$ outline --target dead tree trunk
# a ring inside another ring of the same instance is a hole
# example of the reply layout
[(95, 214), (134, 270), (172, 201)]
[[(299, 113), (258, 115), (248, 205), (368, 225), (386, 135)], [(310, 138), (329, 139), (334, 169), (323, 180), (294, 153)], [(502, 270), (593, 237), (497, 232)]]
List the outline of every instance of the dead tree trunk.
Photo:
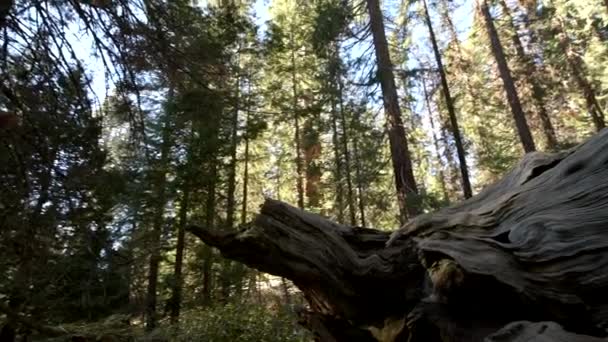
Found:
[[(320, 341), (578, 341), (592, 341), (607, 335), (608, 319), (608, 229), (608, 129), (583, 144), (568, 151), (554, 154), (529, 153), (519, 165), (501, 180), (470, 199), (432, 214), (421, 215), (393, 233), (338, 224), (278, 201), (267, 200), (256, 219), (239, 232), (224, 232), (190, 225), (189, 230), (209, 245), (219, 248), (223, 255), (263, 271), (290, 279), (305, 295), (310, 307), (301, 311), (302, 322), (315, 333)], [(555, 323), (527, 323), (522, 321)]]

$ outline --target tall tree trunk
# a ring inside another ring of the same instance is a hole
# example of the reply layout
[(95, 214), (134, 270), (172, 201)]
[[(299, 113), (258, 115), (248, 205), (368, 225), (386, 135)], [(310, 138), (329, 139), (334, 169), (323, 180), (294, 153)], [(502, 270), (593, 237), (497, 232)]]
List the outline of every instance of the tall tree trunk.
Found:
[(413, 172), (412, 163), (401, 115), (401, 110), (399, 106), (397, 91), (385, 31), (383, 17), (378, 0), (366, 0), (370, 18), (370, 26), (372, 33), (378, 71), (378, 75), (382, 89), (387, 129), (389, 139), (393, 169), (400, 213), (400, 220), (403, 224), (408, 218), (412, 218), (420, 213), (418, 191)]
[(237, 76), (235, 94), (235, 103), (234, 112), (232, 118), (231, 126), (230, 161), (228, 179), (227, 195), (226, 218), (226, 225), (229, 229), (233, 229), (235, 218), (235, 199), (236, 177), (237, 156), (238, 138), (238, 124), (240, 100), (240, 92), (241, 80), (240, 75)]
[[(247, 206), (248, 194), (249, 172), (249, 139), (246, 134), (245, 139), (245, 146), (244, 157), (243, 164), (244, 162), (243, 179), (243, 189), (241, 215), (241, 224), (246, 223), (247, 219), (247, 211), (248, 213)], [(249, 117), (249, 113), (247, 113), (247, 118)]]
[(482, 15), (490, 41), (493, 54), (495, 58), (501, 78), (503, 82), (504, 88), (514, 119), (520, 140), (526, 153), (531, 152), (536, 150), (535, 144), (528, 125), (510, 70), (495, 26), (486, 0), (477, 0), (479, 9)]
[[(482, 107), (479, 102), (480, 97), (480, 90), (474, 87), (473, 83), (470, 76), (473, 72), (469, 61), (464, 58), (465, 54), (463, 50), (454, 24), (450, 16), (451, 9), (450, 9), (449, 4), (450, 0), (442, 0), (440, 13), (445, 24), (450, 34), (451, 39), (456, 49), (457, 63), (457, 69), (459, 69), (459, 76), (464, 77), (465, 89), (470, 96), (471, 108), (471, 114), (476, 115), (480, 112)], [(484, 144), (490, 143), (485, 138), (485, 135), (480, 133), (481, 143)], [(479, 133), (483, 126), (483, 122), (481, 125), (476, 125), (477, 132)], [(444, 139), (443, 132), (443, 125), (441, 125), (442, 135), (442, 139)], [(449, 149), (448, 145), (445, 147)]]
[[(230, 143), (230, 162), (228, 170), (227, 198), (226, 207), (226, 227), (231, 230), (235, 227), (236, 202), (235, 198), (236, 182), (237, 153), (238, 141), (238, 125), (240, 105), (241, 88), (240, 63), (240, 51), (237, 51), (237, 75), (234, 93), (235, 93), (234, 106), (231, 124)], [(232, 275), (240, 265), (236, 265), (227, 259), (221, 259), (222, 266), (221, 270), (221, 288), (222, 298), (225, 302), (230, 298), (230, 292), (231, 282), (236, 280), (236, 276), (233, 280)]]
[[(243, 226), (247, 221), (247, 207), (248, 195), (249, 173), (249, 140), (250, 142), (249, 133), (249, 125), (251, 105), (251, 78), (248, 81), (248, 89), (245, 112), (245, 119), (244, 138), (245, 144), (243, 160), (244, 169), (243, 174), (243, 185), (242, 204), (240, 221)], [(237, 298), (241, 298), (244, 282), (246, 279), (247, 272), (245, 268), (242, 264), (238, 263), (235, 266), (235, 272), (237, 276), (237, 282), (235, 285)]]
[(314, 114), (312, 115), (308, 115), (303, 126), (303, 139), (302, 143), (305, 180), (305, 193), (307, 201), (307, 206), (311, 208), (319, 208), (321, 199), (320, 184), (322, 173), (319, 165), (319, 161), (322, 151), (320, 140), (319, 130), (317, 125), (320, 121), (319, 115)]
[(334, 180), (336, 188), (336, 205), (338, 210), (337, 221), (340, 223), (344, 223), (344, 207), (343, 198), (342, 175), (342, 162), (340, 152), (340, 147), (339, 140), (340, 138), (338, 134), (337, 125), (338, 116), (336, 106), (336, 102), (333, 93), (330, 100), (331, 104), (332, 133), (332, 142), (334, 149), (335, 168), (334, 171)]
[[(360, 156), (359, 143), (357, 134), (354, 134), (352, 141), (353, 141), (353, 152), (355, 159), (355, 167), (357, 188), (358, 206), (359, 214), (362, 228), (366, 226), (365, 207), (364, 192), (363, 181), (361, 171), (361, 163)], [(353, 121), (359, 122), (359, 115), (356, 111), (354, 116), (353, 114)]]
[(178, 324), (181, 307), (183, 279), (182, 271), (183, 267), (183, 258), (185, 247), (185, 228), (187, 223), (190, 200), (191, 183), (190, 182), (194, 146), (194, 128), (191, 129), (189, 142), (188, 153), (182, 188), (182, 197), (180, 203), (180, 207), (178, 215), (179, 220), (178, 224), (177, 235), (176, 252), (174, 268), (174, 278), (172, 286), (172, 296), (170, 302), (170, 318), (172, 324)]
[[(170, 113), (165, 113), (164, 123), (162, 130), (162, 140), (160, 160), (158, 168), (155, 172), (155, 186), (157, 190), (154, 200), (154, 214), (152, 230), (150, 236), (150, 252), (146, 301), (146, 330), (151, 331), (156, 327), (157, 321), (157, 315), (156, 311), (157, 301), (157, 287), (159, 266), (161, 258), (160, 251), (162, 227), (164, 222), (164, 214), (166, 202), (166, 175), (169, 159), (169, 155), (171, 144), (171, 133), (172, 129), (170, 124), (171, 118)], [(168, 101), (173, 101), (174, 95), (174, 91), (173, 86), (169, 86)]]
[(464, 78), (466, 90), (470, 94), (473, 113), (476, 113), (480, 108), (478, 99), (479, 97), (479, 92), (473, 87), (470, 76), (471, 72), (471, 68), (469, 64), (465, 59), (460, 40), (459, 40), (456, 29), (450, 15), (449, 0), (443, 0), (441, 3), (442, 7), (440, 13), (445, 23), (450, 34), (451, 39), (455, 46), (456, 50), (458, 67), (461, 71), (460, 72)]
[(178, 323), (181, 307), (182, 294), (183, 278), (182, 274), (183, 262), (183, 257), (185, 246), (185, 228), (187, 220), (187, 213), (189, 208), (190, 196), (190, 186), (186, 180), (182, 193), (182, 199), (180, 204), (178, 229), (174, 270), (174, 276), (172, 292), (170, 317), (172, 325)]
[(506, 20), (510, 26), (512, 33), (511, 37), (519, 59), (524, 66), (525, 74), (525, 78), (531, 86), (533, 100), (543, 127), (543, 131), (546, 141), (547, 148), (551, 150), (555, 149), (557, 145), (557, 140), (554, 127), (553, 126), (546, 108), (544, 94), (545, 92), (538, 77), (539, 73), (533, 60), (525, 51), (512, 17), (511, 12), (509, 8), (504, 0), (498, 0)]
[(251, 105), (251, 80), (249, 80), (248, 85), (248, 93), (246, 113), (245, 126), (245, 132), (244, 137), (245, 145), (243, 161), (244, 165), (243, 178), (243, 192), (242, 197), (241, 220), (241, 224), (245, 224), (247, 221), (247, 207), (248, 195), (249, 173), (249, 158), (250, 148), (249, 125)]
[(466, 159), (466, 153), (464, 148), (452, 97), (450, 92), (446, 74), (442, 59), (436, 39), (426, 0), (423, 0), (423, 4), (425, 15), (425, 19), (428, 30), (441, 80), (443, 94), (446, 102), (452, 133), (454, 138), (458, 156), (464, 197), (469, 199), (472, 195), (472, 191)]
[[(207, 197), (205, 203), (206, 213), (205, 224), (209, 227), (213, 227), (215, 222), (216, 187), (217, 179), (217, 158), (214, 152), (211, 158), (210, 172), (207, 187)], [(211, 304), (212, 300), (211, 287), (212, 289), (212, 268), (214, 260), (213, 259), (213, 251), (208, 247), (204, 245), (203, 258), (203, 302), (207, 305)]]
[[(235, 197), (236, 183), (237, 152), (238, 142), (238, 125), (240, 105), (241, 88), (241, 79), (240, 74), (237, 75), (235, 90), (235, 102), (231, 125), (230, 162), (228, 172), (227, 200), (226, 207), (226, 228), (233, 229), (235, 225), (236, 203)], [(230, 275), (242, 266), (236, 265), (227, 259), (221, 259), (222, 264), (221, 281), (222, 300), (227, 301), (230, 296), (231, 281), (237, 281), (236, 277), (232, 280)], [(240, 73), (240, 52), (237, 52), (237, 74)]]
[[(449, 179), (449, 184), (457, 184), (459, 177), (458, 173), (459, 173), (457, 164), (454, 158), (454, 154), (453, 147), (450, 142), (448, 129), (447, 128), (448, 124), (445, 122), (445, 118), (442, 117), (441, 112), (437, 111), (437, 116), (439, 120), (439, 128), (441, 136), (440, 140), (443, 141), (444, 146), (444, 150), (443, 154), (447, 165), (448, 173), (445, 177)], [(449, 188), (455, 193), (457, 189)]]
[(429, 97), (428, 90), (425, 77), (424, 76), (421, 78), (422, 82), (423, 90), (425, 102), (427, 109), (431, 127), (432, 135), (433, 142), (439, 167), (438, 174), (439, 172), (439, 181), (443, 197), (445, 203), (449, 203), (450, 201), (446, 185), (445, 174), (441, 166), (443, 164), (441, 157), (439, 144), (437, 136), (435, 130), (435, 125), (432, 111), (431, 106), (431, 102)]
[(356, 208), (355, 206), (353, 190), (351, 174), (351, 163), (350, 152), (348, 147), (349, 133), (344, 106), (343, 89), (343, 85), (341, 75), (338, 73), (337, 78), (339, 101), (340, 120), (342, 132), (342, 150), (345, 160), (345, 173), (347, 184), (347, 200), (349, 208), (350, 222), (351, 225), (356, 225)]
[(567, 34), (565, 26), (561, 18), (555, 15), (559, 32), (559, 36), (558, 40), (560, 49), (563, 51), (572, 77), (577, 84), (586, 102), (587, 109), (591, 117), (595, 127), (598, 132), (606, 127), (603, 110), (597, 99), (596, 92), (592, 84), (585, 75), (585, 65), (583, 60), (572, 51), (570, 39)]
[(292, 24), (290, 39), (291, 45), (292, 89), (292, 96), (293, 98), (292, 109), (294, 113), (295, 135), (295, 150), (296, 155), (295, 158), (297, 178), (297, 182), (296, 187), (297, 187), (298, 207), (304, 209), (304, 200), (303, 169), (301, 153), (301, 143), (299, 118), (300, 114), (298, 108), (298, 93), (296, 71), (297, 71), (296, 64), (295, 49), (294, 28)]

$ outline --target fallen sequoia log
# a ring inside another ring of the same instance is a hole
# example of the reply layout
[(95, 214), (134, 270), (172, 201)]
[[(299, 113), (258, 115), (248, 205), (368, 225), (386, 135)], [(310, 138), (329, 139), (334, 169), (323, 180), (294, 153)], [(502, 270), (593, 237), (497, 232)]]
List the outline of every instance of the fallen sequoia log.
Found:
[(253, 222), (237, 232), (223, 232), (196, 226), (189, 227), (190, 231), (206, 243), (219, 249), (224, 256), (269, 273), (291, 279), (308, 300), (309, 308), (301, 313), (302, 322), (322, 341), (598, 341), (607, 336), (608, 323), (608, 129), (573, 149), (554, 154), (530, 153), (500, 181), (468, 200), (437, 212), (419, 216), (393, 233), (372, 229), (341, 225), (278, 201), (268, 199)]

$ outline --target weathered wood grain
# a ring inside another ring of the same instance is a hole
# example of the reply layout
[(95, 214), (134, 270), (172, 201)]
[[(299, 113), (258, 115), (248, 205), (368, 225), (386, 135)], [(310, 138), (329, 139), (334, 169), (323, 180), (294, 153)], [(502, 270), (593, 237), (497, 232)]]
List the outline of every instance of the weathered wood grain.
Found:
[(608, 147), (608, 131), (604, 130), (584, 143), (570, 150), (555, 154), (530, 153), (500, 181), (468, 200), (437, 212), (419, 216), (391, 234), (378, 230), (340, 225), (275, 200), (267, 200), (255, 220), (238, 232), (227, 233), (191, 225), (190, 231), (207, 243), (220, 249), (225, 256), (266, 272), (291, 279), (304, 293), (310, 305), (304, 320), (318, 335), (320, 340), (357, 341), (480, 341), (513, 321), (554, 321), (565, 327), (536, 329), (537, 325), (529, 324), (521, 332), (521, 338), (503, 341), (523, 341), (538, 330), (538, 341), (562, 341), (570, 333), (604, 338), (608, 327)]

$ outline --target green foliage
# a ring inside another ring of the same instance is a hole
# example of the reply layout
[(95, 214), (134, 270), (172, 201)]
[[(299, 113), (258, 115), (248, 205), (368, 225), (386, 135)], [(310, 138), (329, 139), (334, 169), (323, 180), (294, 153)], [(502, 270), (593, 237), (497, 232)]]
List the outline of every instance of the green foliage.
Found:
[(316, 2), (315, 15), (313, 18), (314, 22), (312, 25), (313, 29), (311, 41), (315, 51), (320, 54), (327, 53), (327, 46), (338, 39), (348, 25), (351, 18), (351, 10), (347, 1), (325, 0)]
[(171, 327), (167, 328), (166, 335), (172, 336), (172, 340), (179, 341), (199, 341), (220, 342), (224, 341), (247, 342), (301, 342), (308, 341), (312, 338), (303, 328), (297, 325), (295, 315), (289, 307), (283, 306), (274, 309), (252, 304), (229, 304), (222, 306), (216, 306), (212, 308), (200, 310), (190, 310), (183, 313), (177, 334), (171, 331)]

